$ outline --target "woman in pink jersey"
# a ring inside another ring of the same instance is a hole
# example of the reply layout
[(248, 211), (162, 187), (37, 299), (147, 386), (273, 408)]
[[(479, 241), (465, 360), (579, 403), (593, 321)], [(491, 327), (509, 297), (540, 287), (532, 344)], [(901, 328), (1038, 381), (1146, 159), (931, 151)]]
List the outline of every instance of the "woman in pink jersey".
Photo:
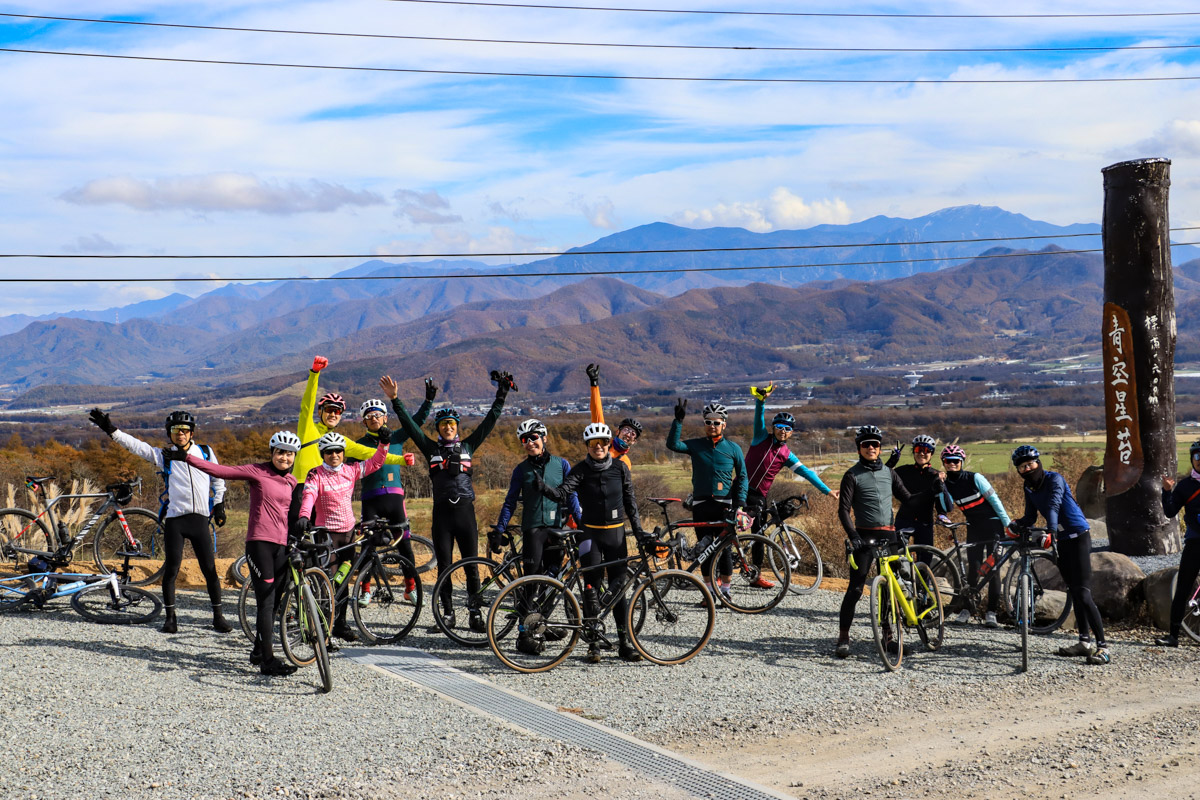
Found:
[[(297, 529), (303, 533), (314, 523), (330, 532), (334, 548), (343, 548), (351, 542), (356, 521), (352, 501), (355, 482), (365, 475), (375, 472), (384, 464), (391, 438), (387, 428), (380, 428), (377, 434), (378, 446), (371, 458), (363, 462), (345, 463), (345, 438), (340, 434), (330, 432), (321, 437), (316, 444), (324, 462), (308, 472), (301, 496)], [(348, 642), (357, 640), (357, 636), (345, 623), (347, 604), (344, 596), (336, 609), (332, 634)], [(346, 548), (338, 553), (334, 568), (353, 558), (354, 548)]]
[(296, 671), (296, 667), (275, 658), (273, 650), (273, 632), (275, 616), (277, 576), (281, 576), (285, 566), (288, 535), (288, 516), (296, 481), (290, 472), (301, 443), (299, 437), (290, 431), (279, 431), (270, 440), (270, 461), (239, 466), (223, 465), (187, 454), (182, 450), (168, 448), (163, 450), (163, 458), (171, 460), (184, 460), (195, 469), (221, 479), (249, 482), (249, 516), (246, 540), (246, 554), (257, 605), (256, 629), (258, 634), (249, 659), (265, 675), (288, 675)]

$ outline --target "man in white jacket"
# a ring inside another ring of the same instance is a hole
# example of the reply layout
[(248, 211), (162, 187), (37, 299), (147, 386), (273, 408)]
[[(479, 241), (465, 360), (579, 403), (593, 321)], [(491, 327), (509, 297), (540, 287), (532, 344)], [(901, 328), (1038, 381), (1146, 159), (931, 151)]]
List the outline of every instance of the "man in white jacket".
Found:
[[(213, 610), (213, 628), (222, 634), (231, 631), (232, 627), (223, 616), (221, 583), (215, 568), (213, 546), (209, 525), (210, 521), (223, 528), (226, 520), (224, 505), (225, 483), (189, 466), (186, 462), (164, 462), (162, 450), (116, 428), (107, 414), (96, 408), (88, 417), (117, 443), (134, 454), (154, 464), (164, 476), (167, 486), (163, 526), (165, 549), (165, 569), (162, 579), (165, 619), (162, 629), (163, 633), (176, 633), (175, 585), (182, 559), (185, 540), (191, 542), (200, 569), (205, 579)], [(194, 443), (195, 419), (188, 411), (173, 411), (166, 418), (165, 426), (172, 448), (215, 463), (217, 457), (210, 447)]]

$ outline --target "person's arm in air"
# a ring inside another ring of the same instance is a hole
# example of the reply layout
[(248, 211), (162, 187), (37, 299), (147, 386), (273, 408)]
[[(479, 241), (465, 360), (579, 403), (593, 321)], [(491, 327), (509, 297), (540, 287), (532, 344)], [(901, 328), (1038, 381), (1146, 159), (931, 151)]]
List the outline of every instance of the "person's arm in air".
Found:
[(785, 464), (789, 469), (809, 482), (819, 489), (822, 493), (828, 495), (832, 494), (832, 490), (821, 480), (818, 474), (800, 462), (797, 456), (789, 450), (789, 454)]
[(975, 486), (980, 495), (985, 498), (1006, 529), (1011, 524), (1011, 520), (1000, 499), (986, 478), (981, 473), (975, 473)]
[(297, 434), (302, 442), (306, 442), (315, 437), (316, 427), (314, 417), (319, 381), (319, 374), (328, 364), (327, 359), (315, 355), (302, 397), (299, 418), (297, 428)]
[(586, 369), (590, 383), (590, 410), (591, 422), (597, 424), (604, 424), (604, 417), (601, 396), (599, 386), (599, 364), (589, 364)]
[(513, 470), (509, 486), (500, 510), (496, 525), (499, 529), (506, 529), (510, 519), (515, 511), (522, 485), (523, 471), (523, 462)]
[[(428, 458), (436, 449), (436, 445), (428, 439), (420, 428), (410, 415), (398, 397), (392, 395), (391, 400), (393, 410), (396, 415), (403, 430), (412, 440), (414, 445)], [(391, 385), (395, 386), (394, 380)]]
[(1164, 476), (1162, 486), (1162, 504), (1165, 516), (1172, 519), (1184, 508), (1187, 498), (1185, 494), (1185, 485), (1183, 481), (1176, 482), (1175, 478), (1170, 476)]
[(473, 430), (471, 434), (463, 440), (463, 444), (469, 447), (470, 451), (474, 453), (494, 428), (503, 409), (509, 388), (502, 380), (498, 386), (493, 404), (478, 427)]
[(161, 448), (155, 447), (117, 428), (111, 435), (113, 441), (135, 455), (154, 464), (159, 470), (163, 470), (163, 464)]
[(751, 446), (759, 444), (765, 440), (769, 434), (765, 419), (765, 397), (755, 396), (755, 411), (753, 433)]

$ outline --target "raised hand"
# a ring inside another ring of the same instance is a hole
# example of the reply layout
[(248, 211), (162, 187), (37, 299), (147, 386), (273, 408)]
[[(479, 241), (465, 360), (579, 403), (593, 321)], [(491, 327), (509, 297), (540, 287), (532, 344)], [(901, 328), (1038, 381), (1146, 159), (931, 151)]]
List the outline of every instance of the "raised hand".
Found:
[(328, 366), (328, 361), (325, 357), (319, 356), (315, 356), (311, 368), (311, 372), (318, 373)]
[(379, 381), (380, 389), (391, 399), (396, 399), (398, 395), (398, 385), (396, 381), (389, 376), (382, 376)]
[(98, 408), (94, 408), (89, 414), (89, 420), (98, 427), (105, 433), (111, 437), (113, 433), (117, 430), (116, 426), (112, 424), (109, 415)]
[(594, 387), (599, 385), (599, 364), (591, 363), (587, 365), (585, 370), (590, 382), (590, 385)]
[(426, 400), (431, 402), (436, 398), (439, 388), (434, 382), (432, 377), (425, 378), (425, 396)]
[(686, 412), (687, 400), (683, 398), (678, 398), (674, 410), (675, 419), (682, 422), (686, 416)]

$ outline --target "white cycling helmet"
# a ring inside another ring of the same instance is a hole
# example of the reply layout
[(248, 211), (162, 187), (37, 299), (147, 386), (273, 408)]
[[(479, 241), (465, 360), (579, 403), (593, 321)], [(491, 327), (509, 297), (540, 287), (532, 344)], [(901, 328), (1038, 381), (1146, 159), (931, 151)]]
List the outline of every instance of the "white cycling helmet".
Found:
[(302, 443), (297, 435), (290, 431), (279, 431), (272, 436), (269, 443), (270, 448), (294, 453), (299, 451)]
[(539, 420), (535, 418), (531, 418), (519, 424), (516, 432), (519, 440), (530, 434), (535, 433), (544, 438), (548, 435), (548, 430), (544, 424)]
[(702, 415), (706, 418), (711, 414), (723, 419), (727, 419), (727, 409), (723, 404), (714, 401), (703, 408)]
[(329, 450), (344, 450), (346, 443), (345, 437), (335, 432), (329, 432), (320, 437), (317, 443), (319, 452), (323, 453)]
[(360, 416), (364, 418), (372, 411), (381, 411), (385, 417), (388, 415), (387, 407), (382, 400), (376, 399), (371, 399), (364, 402), (360, 407)]
[(608, 425), (603, 423), (593, 423), (584, 428), (583, 437), (585, 443), (594, 439), (607, 439), (611, 441), (613, 437), (612, 432)]

